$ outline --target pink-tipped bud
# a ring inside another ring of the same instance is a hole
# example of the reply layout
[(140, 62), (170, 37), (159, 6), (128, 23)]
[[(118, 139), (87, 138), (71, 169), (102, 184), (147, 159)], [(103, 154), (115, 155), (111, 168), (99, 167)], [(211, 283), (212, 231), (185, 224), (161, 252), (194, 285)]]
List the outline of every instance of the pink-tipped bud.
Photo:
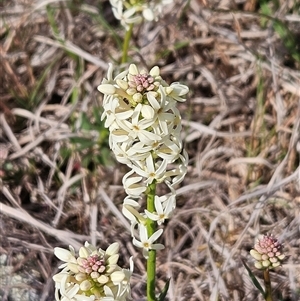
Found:
[(285, 257), (285, 254), (283, 254), (282, 249), (282, 244), (271, 234), (267, 234), (262, 237), (262, 238), (258, 240), (254, 247), (255, 248), (250, 251), (251, 256), (256, 260), (255, 265), (256, 268), (261, 269), (271, 269), (280, 266), (281, 263)]

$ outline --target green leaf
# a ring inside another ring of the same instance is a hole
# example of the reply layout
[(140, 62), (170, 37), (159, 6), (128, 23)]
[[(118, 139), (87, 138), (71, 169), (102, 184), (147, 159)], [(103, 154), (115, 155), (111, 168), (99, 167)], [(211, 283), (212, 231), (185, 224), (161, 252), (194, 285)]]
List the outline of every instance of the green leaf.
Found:
[(95, 142), (92, 140), (87, 138), (79, 137), (73, 137), (69, 139), (72, 144), (76, 144), (76, 150), (78, 151), (86, 149), (91, 147), (94, 146)]
[(261, 11), (262, 17), (260, 21), (261, 23), (261, 25), (264, 29), (267, 25), (267, 21), (268, 23), (269, 18), (266, 17), (269, 16), (273, 13), (272, 12), (268, 4), (269, 3), (261, 3), (260, 9)]
[(82, 130), (89, 131), (93, 129), (93, 126), (91, 122), (90, 121), (90, 117), (88, 117), (86, 113), (82, 113), (80, 117), (81, 117), (81, 122), (80, 129)]
[(263, 289), (253, 273), (252, 273), (251, 269), (247, 266), (246, 262), (242, 259), (241, 260), (242, 262), (248, 272), (249, 275), (255, 287), (259, 290), (261, 294), (265, 297), (265, 293)]
[(279, 20), (275, 19), (273, 25), (274, 29), (280, 37), (282, 40), (285, 46), (295, 60), (299, 62), (300, 54), (300, 53), (297, 46), (297, 41), (295, 35), (289, 30), (288, 25), (283, 22)]
[(168, 291), (171, 278), (169, 278), (165, 284), (165, 285), (163, 289), (159, 295), (157, 299), (157, 301), (164, 301)]
[(103, 111), (102, 108), (94, 107), (92, 113), (93, 111), (93, 117), (95, 118), (95, 122), (100, 125), (104, 127), (104, 123), (105, 122), (101, 121), (101, 116)]

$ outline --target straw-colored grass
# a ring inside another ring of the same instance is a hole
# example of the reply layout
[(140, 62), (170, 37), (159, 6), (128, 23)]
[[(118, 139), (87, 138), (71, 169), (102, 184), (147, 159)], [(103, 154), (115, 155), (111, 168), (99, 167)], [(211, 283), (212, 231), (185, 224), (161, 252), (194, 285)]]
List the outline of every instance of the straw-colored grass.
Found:
[[(275, 300), (300, 300), (300, 59), (300, 47), (299, 43), (300, 29), (299, 3), (281, 0), (278, 7), (271, 0), (267, 4), (272, 13), (271, 17), (262, 16), (262, 1), (186, 1), (176, 0), (174, 6), (166, 9), (163, 18), (155, 23), (139, 25), (135, 28), (129, 56), (131, 61), (148, 68), (158, 65), (164, 78), (169, 82), (179, 81), (189, 86), (190, 92), (187, 102), (178, 104), (183, 117), (183, 138), (190, 158), (187, 176), (178, 189), (177, 208), (173, 217), (166, 225), (162, 240), (167, 248), (158, 253), (158, 287), (162, 288), (167, 278), (171, 277), (168, 301), (263, 300), (252, 283), (240, 259), (244, 259), (261, 280), (261, 272), (255, 271), (249, 252), (259, 234), (273, 233), (283, 242), (287, 258), (283, 265), (271, 273)], [(124, 32), (113, 16), (107, 0), (76, 1), (43, 0), (3, 1), (0, 5), (0, 65), (0, 131), (1, 265), (10, 267), (0, 288), (1, 301), (16, 300), (16, 288), (36, 292), (40, 301), (54, 301), (54, 285), (50, 276), (57, 272), (58, 261), (53, 255), (53, 248), (57, 246), (65, 247), (70, 244), (77, 248), (87, 240), (103, 248), (117, 240), (121, 245), (121, 263), (128, 267), (130, 255), (135, 257), (135, 269), (132, 281), (133, 300), (144, 300), (145, 280), (144, 260), (139, 252), (131, 243), (129, 224), (120, 211), (124, 194), (121, 179), (127, 168), (114, 162), (107, 147), (104, 129), (98, 124), (93, 112), (101, 111), (101, 95), (96, 89), (105, 75), (108, 63), (121, 61), (120, 45)], [(24, 275), (29, 280), (25, 283), (9, 282), (16, 275)], [(85, 144), (92, 141), (92, 146)]]

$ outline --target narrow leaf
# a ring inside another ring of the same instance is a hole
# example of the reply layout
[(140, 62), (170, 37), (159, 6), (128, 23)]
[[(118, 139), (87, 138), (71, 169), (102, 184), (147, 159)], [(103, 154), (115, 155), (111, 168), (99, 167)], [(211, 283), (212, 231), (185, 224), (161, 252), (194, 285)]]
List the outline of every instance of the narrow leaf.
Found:
[(251, 270), (243, 259), (241, 259), (242, 262), (248, 272), (249, 275), (254, 285), (261, 293), (265, 298), (265, 293), (263, 289), (253, 273), (252, 272)]
[(157, 299), (157, 301), (164, 301), (168, 291), (171, 278), (169, 278), (165, 284), (165, 285), (163, 289)]

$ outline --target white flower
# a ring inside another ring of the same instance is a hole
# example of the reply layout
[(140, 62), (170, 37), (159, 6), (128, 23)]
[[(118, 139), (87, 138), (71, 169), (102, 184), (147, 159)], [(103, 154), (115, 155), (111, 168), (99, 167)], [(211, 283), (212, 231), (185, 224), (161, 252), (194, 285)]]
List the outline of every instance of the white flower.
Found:
[[(100, 92), (104, 94), (103, 105), (110, 102), (113, 96), (114, 91), (115, 93), (115, 89), (114, 85), (115, 85), (117, 80), (127, 75), (128, 71), (126, 70), (120, 73), (114, 78), (113, 77), (113, 71), (114, 69), (112, 64), (110, 63), (109, 62), (109, 67), (107, 73), (107, 78), (104, 78), (102, 81), (101, 86), (100, 84), (97, 88)], [(102, 115), (102, 119), (104, 115)]]
[(107, 78), (104, 78), (102, 81), (101, 85), (98, 86), (98, 90), (100, 91), (102, 85), (107, 84), (109, 84), (114, 85), (116, 82), (116, 80), (121, 79), (128, 74), (128, 70), (125, 70), (117, 75), (117, 76), (113, 78), (113, 74), (114, 68), (112, 64), (110, 62), (108, 65), (109, 67), (107, 73)]
[(169, 87), (165, 88), (167, 96), (177, 101), (182, 102), (186, 100), (183, 96), (184, 96), (189, 92), (189, 88), (186, 86), (177, 82), (173, 82)]
[(126, 218), (127, 217), (134, 225), (137, 221), (140, 222), (146, 223), (146, 218), (139, 213), (138, 210), (140, 207), (139, 203), (129, 197), (126, 197), (123, 202), (123, 205), (122, 212)]
[(146, 187), (142, 181), (143, 178), (141, 176), (135, 177), (129, 177), (134, 174), (134, 171), (132, 170), (130, 171), (124, 175), (122, 182), (125, 190), (128, 195), (131, 196), (135, 197), (139, 197), (145, 192), (146, 188)]
[(165, 202), (165, 209), (162, 204), (164, 197), (161, 197), (155, 196), (155, 211), (156, 212), (152, 213), (147, 210), (145, 210), (145, 212), (148, 218), (154, 221), (157, 221), (158, 225), (161, 225), (165, 220), (170, 218), (175, 208), (175, 195), (170, 195)]
[(166, 172), (165, 177), (169, 183), (170, 181), (171, 183), (172, 188), (173, 187), (178, 184), (181, 183), (187, 171), (188, 157), (187, 151), (183, 150), (183, 154), (181, 155), (179, 155), (179, 160), (180, 159), (182, 163), (177, 166), (177, 168), (171, 170)]
[(128, 31), (129, 25), (127, 24), (136, 24), (140, 23), (144, 19), (150, 21), (156, 20), (157, 22), (158, 17), (162, 12), (164, 6), (173, 2), (173, 0), (167, 0), (143, 1), (137, 1), (115, 0), (110, 0), (110, 1), (114, 15), (117, 19), (121, 21), (122, 26)]
[[(103, 106), (105, 110), (105, 114), (106, 120), (104, 125), (106, 128), (111, 127), (114, 122), (118, 119), (119, 120), (123, 120), (127, 119), (131, 117), (133, 113), (133, 110), (122, 100), (116, 97), (114, 97), (111, 101), (107, 103)], [(114, 128), (117, 128), (117, 124), (116, 124)]]
[(129, 156), (129, 155), (127, 152), (130, 146), (130, 144), (125, 142), (121, 143), (116, 143), (113, 139), (112, 141), (112, 145), (110, 145), (110, 146), (113, 151), (118, 162), (122, 163), (123, 164), (127, 164), (125, 165), (130, 166), (132, 165), (131, 161), (133, 158)]
[(69, 250), (64, 249), (59, 247), (54, 248), (54, 253), (56, 257), (65, 262), (65, 263), (59, 266), (59, 268), (67, 268), (67, 270), (70, 270), (76, 273), (77, 271), (78, 273), (77, 262), (75, 256), (75, 251), (73, 247), (71, 246), (69, 246)]
[(173, 122), (173, 121), (175, 117), (173, 113), (172, 112), (168, 112), (170, 108), (170, 106), (166, 104), (166, 98), (165, 93), (161, 86), (160, 87), (160, 104), (152, 91), (147, 93), (147, 98), (149, 102), (154, 110), (154, 115), (156, 119), (157, 119), (163, 135), (168, 135), (169, 133), (167, 124)]
[(121, 128), (117, 128), (119, 129), (114, 129), (111, 131), (109, 144), (112, 149), (112, 145), (114, 145), (114, 142), (118, 143), (122, 143), (124, 142), (129, 143), (133, 143), (134, 141), (134, 139), (127, 134), (129, 134), (128, 131)]
[(126, 296), (130, 296), (130, 288), (129, 281), (132, 274), (134, 265), (133, 261), (131, 256), (129, 260), (130, 262), (130, 269), (123, 269), (122, 271), (125, 275), (124, 279), (120, 282), (119, 282), (117, 286), (113, 286), (113, 287), (105, 285), (104, 287), (105, 297), (101, 298), (101, 301), (124, 301), (128, 300)]
[(168, 163), (166, 160), (163, 160), (156, 165), (160, 166), (157, 169), (154, 163), (153, 158), (151, 154), (151, 152), (146, 159), (145, 161), (146, 165), (142, 168), (133, 165), (132, 168), (137, 174), (142, 176), (147, 179), (145, 181), (146, 184), (150, 184), (155, 180), (159, 182), (161, 182), (166, 172), (166, 168)]
[(123, 1), (119, 0), (120, 1), (112, 1), (110, 0), (110, 2), (112, 6), (112, 10), (114, 15), (116, 19), (120, 20), (121, 25), (127, 30), (129, 29), (129, 24), (137, 24), (141, 22), (142, 20), (141, 16), (135, 16), (137, 8), (134, 6), (124, 11)]
[[(165, 160), (169, 163), (172, 163), (178, 159), (180, 155), (180, 153), (182, 149), (181, 141), (177, 141), (173, 138), (175, 137), (170, 137), (170, 139), (166, 139), (162, 145), (156, 150), (155, 149), (155, 154), (161, 158)], [(180, 145), (176, 144), (179, 143), (180, 143)]]
[(142, 106), (141, 104), (138, 104), (135, 109), (131, 117), (131, 121), (125, 120), (116, 120), (116, 121), (120, 128), (122, 130), (126, 133), (130, 140), (132, 141), (137, 139), (143, 143), (149, 145), (154, 140), (159, 140), (161, 139), (159, 135), (155, 134), (148, 130), (148, 128), (152, 126), (155, 120), (153, 119), (140, 119), (140, 117)]
[(164, 249), (164, 245), (160, 244), (155, 244), (154, 242), (160, 237), (163, 232), (163, 228), (158, 230), (149, 237), (148, 236), (147, 229), (143, 224), (139, 224), (139, 233), (140, 241), (133, 237), (133, 243), (135, 246), (143, 249), (143, 256), (148, 259), (149, 250), (159, 250)]
[(144, 161), (148, 155), (149, 152), (152, 148), (152, 146), (147, 146), (140, 142), (138, 142), (133, 144), (126, 142), (118, 143), (112, 139), (112, 143), (111, 148), (115, 154), (116, 158), (120, 163), (125, 164), (130, 167), (134, 164), (131, 162)]
[(63, 279), (63, 284), (60, 289), (56, 286), (55, 295), (55, 299), (58, 301), (93, 301), (95, 300), (95, 296), (87, 296), (81, 293), (80, 292), (80, 286), (77, 284), (70, 284), (66, 283), (65, 279)]

